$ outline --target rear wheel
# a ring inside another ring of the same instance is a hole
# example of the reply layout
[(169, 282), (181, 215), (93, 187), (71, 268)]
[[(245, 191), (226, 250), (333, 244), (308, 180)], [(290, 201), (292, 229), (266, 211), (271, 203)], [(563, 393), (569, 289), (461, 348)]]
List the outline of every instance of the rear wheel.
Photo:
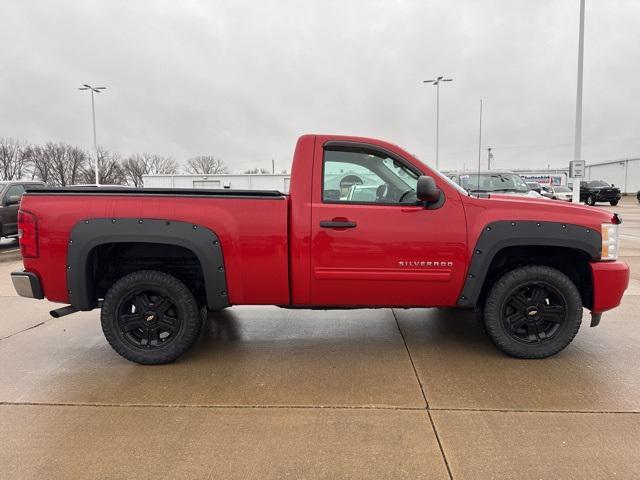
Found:
[(611, 206), (615, 206), (618, 205), (619, 201), (620, 200), (615, 199), (617, 200), (611, 200), (610, 203)]
[(101, 313), (102, 328), (106, 338), (115, 351), (128, 360), (142, 364), (160, 364), (172, 362), (187, 351), (195, 342), (199, 336), (202, 320), (198, 303), (189, 289), (178, 279), (166, 273), (148, 270), (131, 273), (114, 283), (105, 296)]
[(564, 349), (574, 338), (580, 326), (582, 317), (582, 304), (580, 295), (574, 283), (562, 272), (547, 266), (528, 266), (518, 268), (506, 274), (495, 283), (488, 296), (484, 311), (484, 320), (487, 333), (498, 348), (509, 355), (520, 358), (544, 358), (555, 354)]
[(585, 202), (587, 204), (585, 205), (594, 206), (596, 202), (595, 200), (595, 197), (592, 195), (587, 195)]

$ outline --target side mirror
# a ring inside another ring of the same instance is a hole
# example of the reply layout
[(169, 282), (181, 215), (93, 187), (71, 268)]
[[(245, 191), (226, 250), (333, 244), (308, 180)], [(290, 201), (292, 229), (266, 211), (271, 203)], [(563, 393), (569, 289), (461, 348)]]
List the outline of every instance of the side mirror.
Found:
[(416, 195), (419, 200), (428, 203), (433, 203), (437, 202), (440, 198), (441, 194), (441, 190), (437, 187), (435, 182), (432, 177), (423, 175), (418, 178), (417, 186), (416, 191)]
[(18, 195), (12, 195), (8, 197), (6, 203), (7, 206), (12, 205), (16, 205), (20, 203), (21, 199), (22, 198)]

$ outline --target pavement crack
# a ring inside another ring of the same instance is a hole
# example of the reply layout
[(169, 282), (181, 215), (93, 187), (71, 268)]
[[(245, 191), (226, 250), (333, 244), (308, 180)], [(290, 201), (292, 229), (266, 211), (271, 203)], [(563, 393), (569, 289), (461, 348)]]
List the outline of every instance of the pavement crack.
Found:
[(489, 408), (457, 407), (449, 407), (445, 408), (441, 407), (431, 407), (429, 411), (456, 412), (475, 412), (508, 413), (523, 413), (546, 414), (628, 414), (640, 415), (640, 411), (608, 410), (550, 410), (528, 409)]
[(51, 320), (53, 320), (53, 318), (51, 318), (51, 319), (43, 321), (37, 324), (31, 326), (22, 330), (18, 331), (6, 336), (2, 337), (0, 337), (0, 341), (3, 340), (10, 338), (24, 332), (34, 329), (47, 323)]
[(373, 410), (408, 411), (420, 412), (425, 410), (424, 407), (404, 407), (377, 405), (270, 405), (244, 405), (222, 404), (147, 404), (125, 403), (98, 403), (76, 402), (22, 402), (0, 401), (0, 407), (5, 406), (28, 406), (61, 407), (126, 408), (156, 408), (179, 409), (283, 409), (348, 410)]
[(448, 473), (449, 479), (453, 480), (453, 475), (446, 455), (444, 449), (443, 445), (436, 427), (430, 411), (427, 409), (427, 414), (432, 428), (445, 465)]
[[(101, 408), (105, 407), (124, 408), (154, 408), (197, 409), (294, 409), (341, 410), (389, 410), (394, 411), (417, 412), (425, 411), (425, 407), (374, 405), (307, 405), (293, 404), (271, 405), (249, 404), (245, 405), (231, 404), (182, 404), (160, 403), (119, 403), (111, 402), (99, 403), (77, 402), (25, 402), (0, 401), (0, 406), (33, 406), (56, 407), (86, 407)], [(625, 414), (640, 415), (640, 411), (612, 411), (602, 410), (592, 411), (570, 410), (532, 410), (477, 408), (450, 408), (430, 407), (427, 412), (456, 412), (471, 413), (478, 412), (505, 413), (564, 414)]]
[(391, 311), (402, 339), (408, 356), (415, 376), (421, 391), (423, 398), (425, 402), (425, 407), (428, 411), (429, 407), (429, 403), (426, 395), (425, 390), (418, 373), (412, 356), (407, 343), (403, 332), (399, 324), (399, 322), (394, 309), (392, 307)]

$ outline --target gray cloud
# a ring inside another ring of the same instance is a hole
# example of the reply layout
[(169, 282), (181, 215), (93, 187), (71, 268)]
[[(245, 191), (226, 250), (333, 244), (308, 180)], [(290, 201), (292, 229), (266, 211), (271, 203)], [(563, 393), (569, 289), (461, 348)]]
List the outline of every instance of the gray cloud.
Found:
[[(447, 168), (471, 167), (477, 160), (478, 98), (485, 98), (484, 144), (494, 146), (496, 167), (566, 165), (572, 154), (575, 99), (578, 1), (471, 1), (167, 1), (4, 1), (0, 2), (0, 109), (0, 136), (12, 136), (35, 142), (59, 140), (90, 147), (90, 99), (76, 88), (85, 81), (109, 87), (97, 99), (98, 143), (125, 155), (141, 150), (171, 155), (182, 161), (196, 154), (213, 154), (226, 160), (234, 171), (253, 166), (269, 167), (274, 157), (278, 168), (288, 168), (296, 137), (304, 132), (339, 133), (381, 137), (401, 145), (429, 162), (435, 157), (435, 88), (420, 81), (443, 73), (455, 79), (441, 88), (441, 166)], [(640, 155), (638, 58), (640, 2), (616, 0), (605, 2), (587, 1), (584, 110), (584, 157), (589, 161)]]

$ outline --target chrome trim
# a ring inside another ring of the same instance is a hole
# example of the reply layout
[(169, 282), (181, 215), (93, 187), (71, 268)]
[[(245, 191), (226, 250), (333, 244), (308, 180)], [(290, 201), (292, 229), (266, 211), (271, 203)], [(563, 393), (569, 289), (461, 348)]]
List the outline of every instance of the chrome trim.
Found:
[(22, 271), (16, 271), (11, 273), (11, 277), (14, 288), (17, 294), (23, 297), (29, 298), (40, 299), (44, 298), (38, 277), (34, 273)]

